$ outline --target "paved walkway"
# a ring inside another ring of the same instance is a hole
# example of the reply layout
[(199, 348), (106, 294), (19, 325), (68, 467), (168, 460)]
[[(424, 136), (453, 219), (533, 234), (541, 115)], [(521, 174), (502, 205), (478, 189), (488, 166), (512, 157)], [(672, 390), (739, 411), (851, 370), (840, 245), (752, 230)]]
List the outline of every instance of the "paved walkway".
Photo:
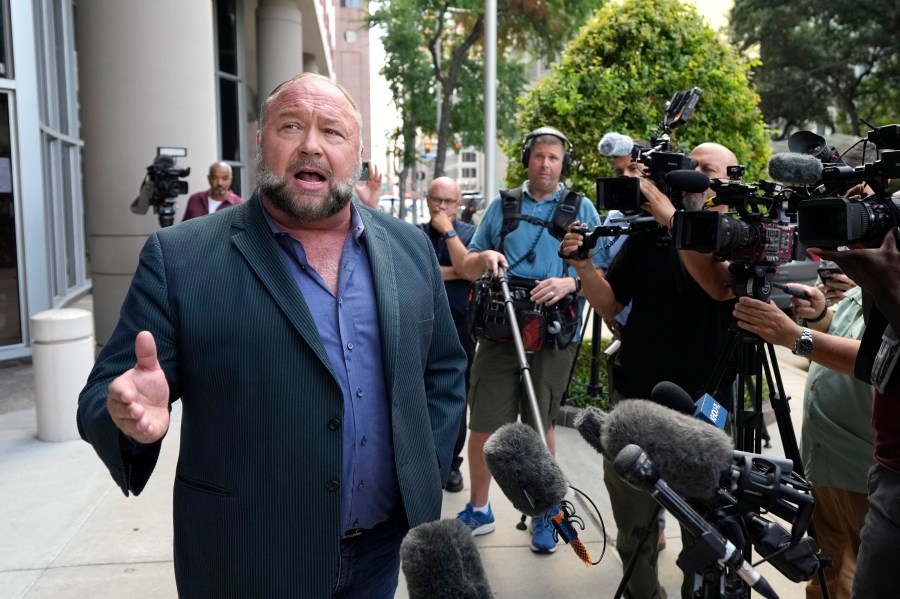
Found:
[[(172, 559), (172, 487), (179, 443), (180, 405), (173, 412), (173, 428), (164, 444), (157, 469), (141, 497), (124, 498), (89, 445), (81, 441), (50, 443), (37, 441), (33, 394), (33, 372), (29, 363), (0, 365), (0, 597), (33, 599), (138, 598), (176, 598)], [(561, 545), (555, 555), (534, 555), (529, 549), (529, 534), (516, 528), (519, 516), (495, 485), (491, 492), (497, 527), (495, 533), (475, 538), (496, 598), (540, 597), (613, 597), (621, 577), (621, 564), (609, 540), (601, 564), (586, 569), (567, 546)], [(581, 535), (595, 559), (604, 553), (604, 539), (615, 539), (615, 528), (602, 479), (602, 460), (573, 430), (561, 427), (557, 431), (558, 461), (572, 484), (587, 493), (597, 505), (606, 527), (605, 533), (585, 502), (575, 499), (576, 511), (584, 518), (588, 528)], [(786, 351), (777, 353), (791, 403), (795, 431), (799, 437), (804, 375), (803, 363)], [(680, 549), (680, 529), (670, 515), (667, 524), (668, 545), (660, 557), (660, 574), (670, 598), (678, 598), (681, 574), (674, 562)], [(802, 585), (793, 583), (765, 564), (759, 569), (784, 599), (803, 598)], [(463, 464), (466, 487), (462, 493), (445, 493), (443, 517), (454, 517), (468, 499), (468, 472)], [(774, 455), (782, 455), (776, 425), (770, 425)], [(408, 597), (402, 578), (396, 598)]]

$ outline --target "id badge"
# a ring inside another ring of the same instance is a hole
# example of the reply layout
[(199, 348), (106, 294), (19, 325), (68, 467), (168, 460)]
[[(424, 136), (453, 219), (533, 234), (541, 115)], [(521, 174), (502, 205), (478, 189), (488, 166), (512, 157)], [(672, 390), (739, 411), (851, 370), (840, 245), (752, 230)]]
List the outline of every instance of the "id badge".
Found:
[(882, 342), (874, 361), (871, 376), (872, 383), (880, 393), (885, 393), (887, 385), (890, 380), (900, 355), (900, 340), (898, 340), (897, 334), (889, 324), (882, 337)]

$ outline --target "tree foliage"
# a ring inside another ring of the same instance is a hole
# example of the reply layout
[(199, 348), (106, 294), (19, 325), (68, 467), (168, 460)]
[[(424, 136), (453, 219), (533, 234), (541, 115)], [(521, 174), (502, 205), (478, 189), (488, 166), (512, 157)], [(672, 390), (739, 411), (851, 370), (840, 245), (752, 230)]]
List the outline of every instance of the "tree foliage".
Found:
[[(392, 76), (398, 85), (391, 87), (395, 102), (405, 103), (400, 109), (404, 129), (415, 126), (426, 132), (435, 132), (437, 137), (435, 176), (443, 174), (447, 148), (453, 140), (483, 148), (483, 64), (484, 2), (480, 0), (456, 0), (452, 3), (433, 0), (381, 0), (368, 22), (383, 27), (387, 64), (382, 72), (390, 80)], [(497, 5), (497, 101), (497, 119), (501, 130), (509, 132), (515, 109), (514, 99), (525, 85), (523, 52), (538, 56), (557, 54), (578, 25), (603, 0), (498, 0)], [(424, 57), (430, 64), (430, 82), (424, 83), (403, 67), (391, 66), (398, 62), (404, 65), (421, 64)], [(434, 111), (420, 110), (426, 104), (435, 107), (436, 89), (440, 89), (440, 120)], [(404, 41), (398, 44), (392, 40), (394, 35)], [(405, 102), (414, 95), (419, 100)]]
[(779, 126), (784, 135), (813, 123), (842, 128), (858, 136), (861, 131), (860, 118), (882, 121), (888, 116), (896, 119), (895, 94), (891, 92), (900, 80), (900, 60), (897, 55), (900, 45), (896, 33), (900, 27), (900, 5), (894, 0), (877, 0), (864, 4), (848, 0), (819, 1), (735, 0), (731, 13), (731, 36), (742, 49), (758, 52), (761, 63), (754, 69), (753, 78), (762, 99), (761, 108), (767, 120)]
[[(752, 180), (761, 176), (768, 157), (767, 137), (758, 106), (758, 97), (748, 84), (747, 67), (702, 19), (691, 5), (669, 0), (625, 0), (604, 7), (591, 18), (567, 48), (555, 70), (539, 82), (523, 100), (518, 122), (520, 132), (526, 132), (545, 125), (557, 127), (567, 135), (574, 145), (576, 165), (569, 175), (574, 188), (593, 196), (594, 178), (612, 174), (608, 160), (598, 153), (597, 144), (606, 132), (613, 131), (648, 139), (662, 117), (665, 103), (677, 91), (699, 87), (704, 91), (691, 119), (671, 136), (676, 145), (689, 149), (702, 142), (714, 141), (729, 147), (747, 167), (747, 179)], [(518, 162), (519, 144), (509, 143), (510, 181), (524, 180), (524, 170)]]

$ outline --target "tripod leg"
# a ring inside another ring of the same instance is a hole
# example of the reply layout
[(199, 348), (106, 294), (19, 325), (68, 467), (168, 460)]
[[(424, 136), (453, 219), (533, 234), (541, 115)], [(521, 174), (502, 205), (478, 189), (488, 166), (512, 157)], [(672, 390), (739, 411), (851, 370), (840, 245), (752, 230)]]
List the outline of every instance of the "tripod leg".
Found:
[(634, 552), (633, 552), (625, 570), (622, 578), (613, 599), (621, 599), (625, 591), (641, 553), (641, 550), (647, 541), (654, 522), (658, 520), (658, 513), (654, 513), (652, 519), (642, 528), (636, 529), (636, 535), (639, 540)]

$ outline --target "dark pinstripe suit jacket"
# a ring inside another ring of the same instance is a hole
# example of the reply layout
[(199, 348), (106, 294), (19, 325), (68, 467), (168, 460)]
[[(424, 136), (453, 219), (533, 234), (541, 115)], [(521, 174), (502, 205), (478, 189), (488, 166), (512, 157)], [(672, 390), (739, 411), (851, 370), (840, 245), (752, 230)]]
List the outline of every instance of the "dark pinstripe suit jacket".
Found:
[[(79, 400), (78, 422), (82, 437), (91, 443), (124, 493), (140, 493), (155, 466), (160, 443), (133, 451), (111, 420), (105, 406), (108, 383), (135, 363), (134, 338), (141, 329), (153, 332), (173, 399), (182, 398), (181, 446), (174, 489), (175, 571), (180, 595), (188, 597), (323, 597), (329, 594), (337, 565), (340, 532), (340, 489), (331, 481), (340, 481), (342, 461), (341, 431), (329, 428), (329, 420), (342, 417), (342, 394), (304, 299), (286, 267), (281, 251), (266, 222), (256, 193), (242, 205), (151, 234), (144, 247), (116, 329), (100, 355)], [(365, 226), (365, 238), (375, 286), (386, 382), (391, 402), (395, 462), (409, 526), (438, 518), (464, 399), (465, 355), (459, 345), (432, 245), (418, 228), (357, 204)]]

